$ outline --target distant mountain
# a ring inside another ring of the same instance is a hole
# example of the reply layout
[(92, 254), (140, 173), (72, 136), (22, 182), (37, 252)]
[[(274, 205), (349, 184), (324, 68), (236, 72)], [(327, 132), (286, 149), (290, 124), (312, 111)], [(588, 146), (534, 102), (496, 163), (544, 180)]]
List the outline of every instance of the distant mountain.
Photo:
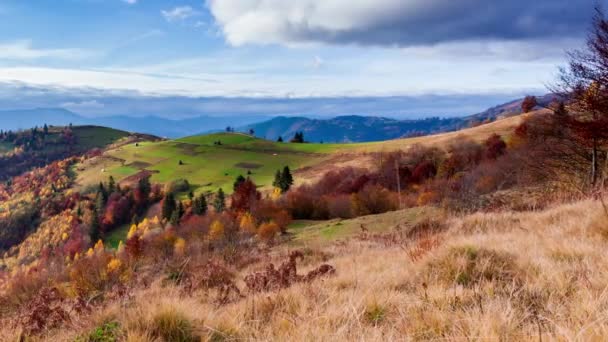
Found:
[[(425, 135), (458, 130), (469, 126), (474, 123), (520, 114), (523, 99), (519, 99), (489, 109), (481, 113), (464, 117), (452, 118), (431, 118), (415, 120), (400, 120), (380, 117), (351, 115), (347, 116), (340, 116), (330, 119), (313, 119), (302, 117), (277, 117), (264, 122), (240, 127), (239, 130), (246, 131), (253, 129), (256, 136), (276, 141), (280, 136), (285, 140), (289, 140), (298, 132), (303, 132), (306, 140), (312, 142), (320, 142), (333, 143), (379, 141), (419, 135)], [(545, 107), (553, 100), (554, 95), (546, 95), (537, 98), (539, 105)]]
[(82, 116), (68, 110), (59, 108), (39, 108), (23, 110), (10, 110), (0, 111), (0, 130), (12, 130), (27, 129), (36, 126), (40, 127), (45, 124), (59, 126), (72, 124), (77, 125), (95, 125), (113, 128), (131, 132), (145, 133), (163, 137), (176, 138), (216, 130), (222, 130), (228, 126), (244, 125), (263, 120), (267, 118), (263, 116), (242, 116), (238, 117), (232, 116), (222, 117), (202, 116), (178, 120), (174, 120), (151, 116), (144, 117), (116, 116), (99, 117), (91, 118)]
[(67, 110), (59, 108), (38, 108), (40, 109), (14, 110), (0, 111), (0, 129), (5, 130), (9, 130), (28, 129), (36, 126), (41, 127), (46, 123), (48, 125), (66, 125), (70, 123), (77, 124), (84, 124), (85, 118)]
[(341, 116), (330, 119), (312, 119), (301, 117), (277, 117), (261, 123), (248, 126), (242, 130), (254, 129), (256, 136), (274, 140), (280, 137), (288, 141), (297, 132), (302, 131), (306, 140), (312, 142), (324, 142), (328, 143), (337, 142), (360, 142), (395, 139), (406, 136), (410, 136), (455, 130), (464, 127), (465, 123), (462, 118), (450, 118), (446, 119), (432, 118), (417, 120), (399, 120), (381, 117), (361, 116), (353, 115), (349, 116)]

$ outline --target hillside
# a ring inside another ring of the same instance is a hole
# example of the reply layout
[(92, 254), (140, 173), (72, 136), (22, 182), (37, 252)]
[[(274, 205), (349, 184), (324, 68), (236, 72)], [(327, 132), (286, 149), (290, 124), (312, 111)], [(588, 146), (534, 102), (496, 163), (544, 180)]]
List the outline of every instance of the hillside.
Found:
[(186, 179), (192, 184), (194, 192), (215, 191), (221, 187), (227, 192), (231, 192), (234, 178), (240, 174), (245, 176), (249, 175), (262, 188), (269, 189), (276, 170), (288, 166), (299, 174), (298, 182), (310, 181), (317, 178), (332, 166), (367, 165), (371, 162), (369, 153), (386, 152), (406, 149), (415, 144), (445, 147), (450, 142), (467, 137), (477, 141), (482, 141), (494, 133), (508, 136), (524, 117), (535, 114), (531, 113), (523, 116), (516, 116), (456, 132), (446, 133), (421, 137), (366, 143), (344, 144), (321, 144), (309, 143), (305, 144), (281, 143), (257, 138), (239, 133), (220, 133), (190, 137), (169, 141), (133, 143), (109, 150), (101, 156), (88, 160), (77, 166), (78, 172), (77, 183), (82, 187), (92, 186), (112, 175), (117, 181), (132, 182), (140, 176), (152, 174), (151, 181), (166, 184), (179, 179)]
[(35, 167), (44, 166), (54, 161), (83, 154), (98, 148), (105, 148), (117, 143), (122, 140), (127, 141), (136, 141), (140, 135), (132, 135), (126, 132), (104, 127), (92, 126), (49, 126), (46, 131), (41, 127), (36, 130), (31, 130), (12, 132), (4, 132), (0, 137), (0, 180), (4, 180), (12, 176), (18, 175)]

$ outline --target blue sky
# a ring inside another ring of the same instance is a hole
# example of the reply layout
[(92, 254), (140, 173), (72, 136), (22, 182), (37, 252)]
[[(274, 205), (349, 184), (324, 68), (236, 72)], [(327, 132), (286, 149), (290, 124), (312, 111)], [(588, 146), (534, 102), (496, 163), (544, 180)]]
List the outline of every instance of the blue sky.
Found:
[[(225, 97), (274, 97), (281, 98), (385, 96), (496, 96), (514, 97), (527, 93), (543, 93), (546, 84), (554, 80), (558, 66), (564, 63), (564, 51), (581, 45), (590, 18), (593, 0), (488, 1), (484, 0), (451, 1), (445, 0), (179, 0), (3, 0), (0, 6), (0, 84), (16, 87), (29, 86), (66, 91), (85, 88), (154, 96)], [(83, 104), (103, 105), (102, 99), (82, 98)]]

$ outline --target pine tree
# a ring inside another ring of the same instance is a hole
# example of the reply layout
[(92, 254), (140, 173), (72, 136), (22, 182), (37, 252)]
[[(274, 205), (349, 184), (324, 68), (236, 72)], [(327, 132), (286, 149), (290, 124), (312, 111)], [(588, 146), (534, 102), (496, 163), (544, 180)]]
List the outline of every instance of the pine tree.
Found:
[(98, 212), (96, 213), (104, 212), (105, 207), (106, 203), (106, 199), (103, 192), (99, 191), (96, 196), (95, 209)]
[(287, 192), (291, 187), (293, 184), (293, 177), (288, 166), (285, 166), (281, 174), (279, 170), (275, 176), (275, 180), (278, 179), (279, 181), (278, 183), (279, 187), (283, 193)]
[(90, 234), (91, 242), (93, 243), (97, 242), (100, 238), (100, 230), (99, 217), (97, 209), (94, 209), (92, 215), (91, 225), (90, 230)]
[(138, 182), (138, 188), (142, 195), (142, 198), (147, 199), (148, 199), (151, 192), (151, 184), (149, 178), (150, 177), (142, 177)]
[(216, 211), (216, 212), (220, 213), (224, 211), (226, 207), (224, 191), (220, 188), (217, 193), (215, 197), (214, 203), (213, 205)]
[(170, 220), (173, 214), (176, 209), (176, 202), (173, 194), (171, 193), (167, 193), (169, 194), (166, 194), (163, 200), (162, 206), (162, 210), (161, 214), (163, 219)]
[(107, 201), (108, 197), (108, 193), (105, 188), (102, 182), (100, 182), (98, 188), (98, 195), (101, 195), (103, 200), (102, 199), (104, 207)]
[(109, 176), (108, 187), (108, 193), (111, 194), (115, 192), (116, 190), (116, 184), (114, 179), (113, 176)]
[(280, 135), (277, 140), (277, 142), (282, 143), (283, 141), (283, 139)]
[(199, 214), (197, 214), (202, 216), (206, 214), (208, 209), (208, 204), (206, 198), (207, 197), (203, 194), (201, 194), (198, 199), (198, 210)]
[(275, 174), (274, 180), (272, 184), (275, 188), (279, 188), (282, 189), (282, 174), (280, 170), (277, 170)]
[(43, 131), (45, 136), (48, 135), (49, 131), (47, 124), (44, 124)]

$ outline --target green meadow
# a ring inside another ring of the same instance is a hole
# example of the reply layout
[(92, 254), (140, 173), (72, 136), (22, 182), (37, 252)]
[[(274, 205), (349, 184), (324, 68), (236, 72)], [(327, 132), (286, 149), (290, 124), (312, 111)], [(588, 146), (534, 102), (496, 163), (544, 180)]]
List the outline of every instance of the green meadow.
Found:
[(216, 191), (220, 188), (229, 193), (232, 191), (233, 182), (238, 175), (249, 176), (262, 188), (270, 188), (276, 171), (286, 166), (294, 170), (321, 162), (332, 154), (346, 148), (347, 145), (327, 144), (297, 144), (272, 142), (237, 133), (220, 133), (214, 134), (188, 137), (170, 141), (133, 143), (110, 150), (106, 152), (104, 161), (94, 166), (81, 168), (80, 173), (87, 177), (80, 177), (81, 182), (94, 184), (111, 176), (120, 181), (127, 181), (142, 171), (152, 172), (151, 182), (166, 184), (177, 179), (185, 179), (189, 181), (194, 192)]

